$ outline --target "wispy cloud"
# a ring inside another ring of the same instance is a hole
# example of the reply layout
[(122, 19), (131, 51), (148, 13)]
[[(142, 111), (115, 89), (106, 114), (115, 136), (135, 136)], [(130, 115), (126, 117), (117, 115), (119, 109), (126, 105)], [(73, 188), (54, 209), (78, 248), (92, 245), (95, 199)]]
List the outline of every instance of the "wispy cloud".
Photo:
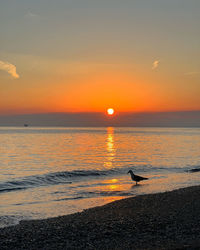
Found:
[(200, 72), (196, 71), (192, 71), (194, 72), (189, 72), (185, 73), (185, 75), (190, 76), (195, 76), (200, 75)]
[(19, 78), (19, 76), (16, 71), (16, 66), (8, 62), (0, 61), (0, 70), (6, 71), (8, 73), (15, 79)]
[(38, 15), (30, 11), (28, 11), (25, 15), (26, 18), (30, 19), (34, 19), (38, 17)]
[(153, 63), (152, 68), (152, 70), (156, 70), (154, 69), (158, 68), (160, 61), (159, 60), (155, 60)]

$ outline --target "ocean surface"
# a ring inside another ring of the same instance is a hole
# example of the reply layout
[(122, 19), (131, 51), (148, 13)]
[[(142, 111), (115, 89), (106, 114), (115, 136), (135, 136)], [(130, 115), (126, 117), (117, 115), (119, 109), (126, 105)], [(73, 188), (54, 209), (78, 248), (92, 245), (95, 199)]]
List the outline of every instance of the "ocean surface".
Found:
[[(64, 128), (0, 127), (0, 227), (3, 227), (16, 224), (21, 220), (39, 219), (58, 216), (77, 212), (87, 208), (101, 205), (122, 198), (144, 194), (155, 193), (200, 184), (200, 128), (73, 128)], [(127, 173), (131, 168), (135, 174), (150, 178), (136, 186)]]

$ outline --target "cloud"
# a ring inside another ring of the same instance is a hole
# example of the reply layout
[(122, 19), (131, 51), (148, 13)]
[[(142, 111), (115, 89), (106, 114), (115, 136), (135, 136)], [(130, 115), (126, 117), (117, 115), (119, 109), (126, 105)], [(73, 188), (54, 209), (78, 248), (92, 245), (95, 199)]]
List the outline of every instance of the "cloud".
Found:
[(189, 72), (185, 73), (185, 75), (190, 76), (195, 76), (200, 74), (200, 72), (195, 71), (197, 72), (195, 72), (194, 70), (193, 72)]
[(153, 63), (152, 68), (152, 70), (155, 70), (159, 65), (160, 60), (159, 62), (159, 60), (155, 60)]
[(14, 78), (16, 79), (20, 77), (19, 76), (16, 71), (16, 66), (10, 63), (6, 62), (0, 61), (0, 70), (6, 71), (8, 73)]
[(26, 18), (30, 19), (34, 19), (38, 17), (38, 15), (30, 11), (28, 11), (25, 16)]

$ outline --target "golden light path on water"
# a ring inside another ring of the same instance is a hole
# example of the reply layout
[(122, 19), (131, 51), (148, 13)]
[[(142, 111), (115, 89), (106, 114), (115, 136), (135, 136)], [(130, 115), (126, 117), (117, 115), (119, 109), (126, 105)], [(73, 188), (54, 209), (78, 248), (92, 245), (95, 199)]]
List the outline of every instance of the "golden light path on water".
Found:
[(107, 168), (112, 168), (113, 166), (113, 162), (115, 159), (115, 151), (116, 151), (114, 143), (114, 129), (113, 127), (109, 127), (107, 128), (107, 132), (106, 149), (107, 150), (106, 161), (104, 163), (104, 167)]

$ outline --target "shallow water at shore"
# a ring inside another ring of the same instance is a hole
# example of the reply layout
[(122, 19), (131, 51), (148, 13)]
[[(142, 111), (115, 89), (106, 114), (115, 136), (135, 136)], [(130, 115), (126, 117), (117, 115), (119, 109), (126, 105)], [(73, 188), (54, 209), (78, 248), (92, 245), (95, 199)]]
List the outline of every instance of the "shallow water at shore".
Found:
[[(200, 170), (200, 157), (199, 153), (200, 143), (200, 129), (182, 128), (31, 128), (0, 128), (0, 142), (2, 146), (0, 153), (1, 160), (0, 195), (1, 202), (0, 209), (0, 226), (2, 227), (18, 223), (22, 219), (32, 219), (52, 217), (76, 212), (86, 208), (100, 205), (126, 197), (149, 193), (156, 193), (199, 184), (200, 172), (188, 172), (193, 169)], [(130, 168), (137, 174), (150, 178), (136, 186), (127, 174)]]

